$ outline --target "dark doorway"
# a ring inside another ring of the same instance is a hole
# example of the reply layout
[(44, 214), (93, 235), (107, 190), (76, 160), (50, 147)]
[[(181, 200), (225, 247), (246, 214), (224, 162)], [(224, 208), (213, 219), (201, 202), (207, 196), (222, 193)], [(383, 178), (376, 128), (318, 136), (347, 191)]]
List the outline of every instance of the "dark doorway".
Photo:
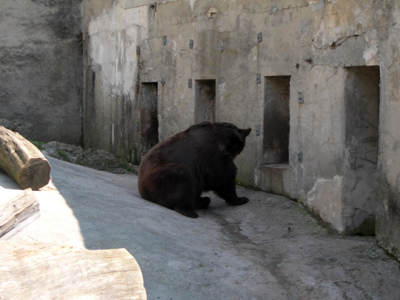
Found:
[(215, 110), (216, 80), (195, 80), (195, 122), (196, 124), (200, 123), (204, 121), (215, 122), (216, 118), (215, 117)]
[(264, 139), (263, 164), (287, 164), (289, 160), (289, 152), (290, 114), (289, 110), (290, 88), (290, 76), (275, 76), (271, 77), (265, 77), (264, 102)]
[(346, 117), (345, 136), (345, 151), (343, 199), (344, 203), (345, 213), (349, 224), (345, 224), (347, 228), (363, 235), (374, 235), (375, 213), (375, 207), (376, 203), (375, 196), (376, 173), (378, 154), (379, 124), (380, 83), (380, 73), (378, 65), (370, 67), (353, 67), (347, 68), (348, 74), (345, 91), (345, 113)]
[(141, 140), (141, 153), (146, 153), (154, 146), (159, 142), (158, 127), (158, 111), (157, 107), (158, 97), (158, 82), (150, 82), (148, 83), (142, 83), (141, 88), (140, 120)]

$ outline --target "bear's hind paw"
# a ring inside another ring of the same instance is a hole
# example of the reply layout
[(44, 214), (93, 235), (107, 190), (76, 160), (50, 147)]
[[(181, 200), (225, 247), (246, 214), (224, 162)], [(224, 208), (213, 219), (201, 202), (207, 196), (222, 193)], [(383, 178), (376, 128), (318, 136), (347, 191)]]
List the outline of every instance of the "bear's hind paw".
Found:
[(184, 207), (179, 207), (175, 206), (174, 209), (177, 212), (187, 217), (193, 218), (197, 218), (198, 216), (198, 214), (192, 209), (191, 209)]
[(201, 197), (196, 201), (195, 205), (195, 208), (198, 209), (206, 209), (209, 205), (211, 201), (209, 197)]

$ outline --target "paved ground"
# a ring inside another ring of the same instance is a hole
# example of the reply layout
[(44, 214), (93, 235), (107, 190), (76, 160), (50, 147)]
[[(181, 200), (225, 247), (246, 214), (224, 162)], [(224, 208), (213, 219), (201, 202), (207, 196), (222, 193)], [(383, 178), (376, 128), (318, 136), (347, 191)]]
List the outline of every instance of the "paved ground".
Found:
[[(341, 237), (323, 228), (296, 203), (279, 196), (238, 188), (238, 194), (249, 198), (250, 202), (244, 206), (230, 207), (214, 196), (209, 210), (199, 211), (199, 219), (191, 219), (141, 199), (137, 189), (137, 177), (133, 175), (118, 175), (90, 169), (49, 158), (52, 168), (52, 184), (35, 193), (40, 203), (42, 214), (40, 218), (12, 238), (13, 241), (36, 241), (70, 245), (77, 248), (98, 249), (126, 248), (137, 260), (142, 270), (148, 299), (202, 299), (308, 299), (400, 299), (400, 275), (399, 264), (378, 247), (372, 237)], [(5, 173), (0, 173), (0, 186), (12, 193), (19, 188)]]

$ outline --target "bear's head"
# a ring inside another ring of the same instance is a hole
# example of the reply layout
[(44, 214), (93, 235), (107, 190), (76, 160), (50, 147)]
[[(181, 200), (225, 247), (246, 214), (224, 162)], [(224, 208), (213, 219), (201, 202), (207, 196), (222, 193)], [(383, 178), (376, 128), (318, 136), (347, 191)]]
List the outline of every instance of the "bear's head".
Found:
[(213, 123), (217, 127), (214, 129), (218, 134), (222, 141), (221, 145), (224, 149), (230, 156), (233, 159), (242, 152), (245, 146), (245, 140), (251, 131), (251, 128), (245, 129), (240, 129), (234, 125), (229, 123)]

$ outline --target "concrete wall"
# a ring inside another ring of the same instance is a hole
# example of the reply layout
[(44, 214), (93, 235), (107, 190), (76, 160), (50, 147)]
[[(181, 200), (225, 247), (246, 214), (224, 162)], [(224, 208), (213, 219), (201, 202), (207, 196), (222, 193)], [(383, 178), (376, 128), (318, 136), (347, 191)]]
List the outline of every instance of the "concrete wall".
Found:
[(399, 259), (400, 255), (400, 149), (400, 132), (398, 128), (400, 112), (400, 91), (398, 87), (398, 83), (400, 79), (399, 57), (400, 45), (399, 41), (400, 17), (400, 3), (397, 1), (392, 1), (390, 8), (391, 10), (387, 20), (382, 20), (385, 24), (389, 24), (386, 31), (379, 33), (379, 37), (382, 41), (379, 45), (381, 80), (380, 116), (379, 133), (379, 146), (377, 180), (377, 185), (376, 230), (378, 242), (385, 248), (396, 255)]
[(126, 8), (118, 2), (106, 1), (84, 1), (85, 22), (83, 27), (85, 46), (85, 73), (84, 77), (85, 97), (84, 113), (85, 117), (84, 132), (84, 147), (106, 150), (138, 163), (138, 154), (140, 147), (140, 136), (137, 131), (139, 120), (138, 98), (140, 82), (138, 78), (139, 72), (140, 44), (148, 39), (148, 32), (149, 6)]
[(6, 0), (0, 2), (0, 124), (20, 133), (28, 139), (43, 141), (50, 141), (55, 140), (68, 143), (77, 144), (82, 142), (82, 56), (81, 19), (81, 1), (75, 0), (64, 1), (32, 0)]
[[(400, 208), (400, 132), (397, 128), (400, 115), (399, 78), (399, 31), (400, 5), (395, 1), (320, 0), (248, 1), (205, 1), (187, 0), (165, 1), (102, 1), (84, 0), (87, 56), (85, 73), (86, 103), (85, 140), (88, 146), (101, 147), (136, 161), (140, 161), (141, 126), (137, 126), (141, 111), (141, 83), (158, 82), (157, 107), (159, 140), (163, 139), (195, 123), (207, 109), (199, 103), (199, 90), (196, 83), (204, 80), (215, 81), (215, 120), (235, 123), (238, 127), (253, 128), (244, 152), (235, 159), (239, 169), (238, 178), (241, 182), (296, 199), (308, 206), (340, 232), (368, 234), (371, 230), (376, 213), (378, 241), (386, 248), (396, 252), (400, 247), (399, 232)], [(275, 93), (280, 100), (289, 102), (289, 121), (286, 114), (282, 112), (281, 124), (275, 129), (269, 115), (273, 110), (283, 111), (271, 105), (270, 78), (290, 78), (287, 92), (287, 80), (276, 80), (274, 84), (286, 92)], [(289, 122), (288, 152), (283, 159), (275, 159), (276, 151), (266, 150), (275, 143), (285, 144), (268, 131), (286, 127)], [(375, 107), (359, 109), (360, 104), (368, 106), (371, 101)], [(371, 111), (380, 112), (369, 121)], [(365, 67), (367, 76), (355, 67)], [(372, 128), (365, 133), (362, 129), (365, 125)]]

